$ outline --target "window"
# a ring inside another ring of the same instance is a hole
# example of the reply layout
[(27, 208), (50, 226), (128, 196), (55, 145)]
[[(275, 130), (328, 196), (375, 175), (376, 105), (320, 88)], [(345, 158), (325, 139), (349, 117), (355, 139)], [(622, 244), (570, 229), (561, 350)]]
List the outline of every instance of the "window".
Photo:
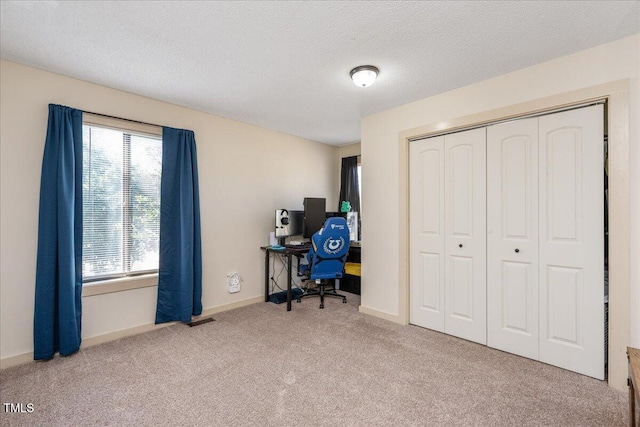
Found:
[(361, 169), (362, 171), (361, 164), (361, 156), (358, 156), (358, 164), (357, 168), (358, 182), (358, 191), (360, 199), (360, 212), (358, 212), (358, 234), (357, 239), (360, 240), (362, 235), (361, 230), (362, 208), (363, 204), (362, 195), (362, 182)]
[(160, 187), (162, 152), (162, 136), (134, 132), (85, 122), (83, 126), (83, 240), (82, 273), (85, 282), (157, 272), (159, 259)]
[[(362, 184), (361, 171), (361, 167), (360, 160), (358, 160), (357, 172), (358, 178), (358, 191), (360, 199), (360, 209), (362, 209)], [(361, 215), (361, 212), (358, 214)]]

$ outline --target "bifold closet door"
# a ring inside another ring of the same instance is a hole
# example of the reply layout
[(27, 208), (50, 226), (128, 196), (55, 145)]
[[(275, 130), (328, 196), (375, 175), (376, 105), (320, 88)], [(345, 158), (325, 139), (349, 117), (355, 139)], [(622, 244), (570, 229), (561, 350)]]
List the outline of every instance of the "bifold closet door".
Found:
[(487, 343), (491, 347), (537, 360), (539, 344), (538, 323), (538, 118), (531, 118), (494, 125), (487, 128), (487, 309)]
[(445, 136), (445, 277), (445, 333), (486, 345), (486, 127), (473, 130), (451, 134)]
[(486, 345), (486, 130), (483, 128), (412, 142), (410, 147), (410, 323), (481, 343)]
[(604, 214), (603, 105), (598, 105), (412, 142), (410, 149), (410, 323), (433, 329), (600, 379), (604, 379)]
[(410, 323), (444, 333), (444, 299), (445, 295), (444, 282), (445, 277), (444, 226), (444, 136), (410, 142)]
[(540, 256), (539, 261), (540, 339), (539, 360), (550, 364), (604, 380), (604, 214), (603, 105), (589, 107), (539, 117), (539, 213)]

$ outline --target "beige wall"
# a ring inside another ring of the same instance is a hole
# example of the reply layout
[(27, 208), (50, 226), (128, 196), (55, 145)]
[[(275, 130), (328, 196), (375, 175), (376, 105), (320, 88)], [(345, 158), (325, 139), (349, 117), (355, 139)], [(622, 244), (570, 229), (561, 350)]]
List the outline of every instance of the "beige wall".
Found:
[(366, 117), (362, 120), (361, 141), (363, 168), (363, 211), (378, 214), (363, 218), (363, 241), (367, 242), (363, 252), (362, 279), (368, 285), (362, 289), (361, 311), (403, 323), (405, 316), (402, 312), (405, 284), (399, 284), (399, 278), (406, 277), (406, 248), (401, 247), (404, 239), (394, 237), (406, 232), (406, 218), (402, 213), (402, 204), (406, 197), (406, 182), (407, 170), (403, 170), (402, 151), (399, 147), (399, 136), (408, 130), (429, 125), (433, 128), (446, 129), (457, 119), (557, 95), (629, 78), (629, 101), (630, 195), (630, 290), (627, 296), (631, 306), (629, 324), (631, 345), (640, 346), (640, 236), (640, 34), (630, 37), (488, 80)]
[(338, 147), (338, 154), (339, 160), (340, 162), (342, 158), (347, 157), (356, 156), (361, 154), (361, 144), (359, 143), (356, 143), (352, 144)]
[[(0, 78), (1, 205), (0, 358), (5, 358), (32, 352), (32, 333), (40, 173), (47, 120), (47, 104), (54, 103), (85, 110), (174, 127), (190, 129), (195, 132), (198, 152), (203, 254), (203, 305), (205, 309), (231, 305), (263, 295), (264, 255), (259, 246), (268, 244), (268, 234), (274, 227), (274, 210), (280, 208), (301, 209), (304, 196), (326, 197), (328, 206), (336, 206), (339, 186), (338, 148), (253, 126), (8, 62), (0, 61)], [(149, 287), (129, 291), (83, 297), (83, 339), (153, 323), (157, 287)], [(241, 292), (234, 294), (227, 293), (227, 276), (231, 272), (239, 272), (243, 279)]]

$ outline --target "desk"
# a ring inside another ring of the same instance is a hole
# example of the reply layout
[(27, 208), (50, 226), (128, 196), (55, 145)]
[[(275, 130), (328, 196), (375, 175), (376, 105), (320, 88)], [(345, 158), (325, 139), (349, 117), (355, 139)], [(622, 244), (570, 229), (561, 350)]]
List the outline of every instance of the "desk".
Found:
[(629, 376), (628, 380), (629, 392), (629, 426), (633, 427), (636, 426), (635, 401), (640, 401), (640, 392), (639, 388), (640, 384), (640, 349), (629, 347), (627, 347), (627, 351), (629, 368)]
[(260, 248), (265, 250), (265, 302), (269, 302), (269, 271), (270, 273), (269, 262), (271, 253), (285, 255), (287, 259), (287, 267), (288, 271), (287, 280), (287, 311), (291, 311), (291, 302), (292, 296), (291, 292), (292, 282), (292, 256), (296, 256), (298, 260), (308, 252), (309, 248), (302, 249), (290, 248), (278, 249), (274, 249), (269, 246), (264, 246)]

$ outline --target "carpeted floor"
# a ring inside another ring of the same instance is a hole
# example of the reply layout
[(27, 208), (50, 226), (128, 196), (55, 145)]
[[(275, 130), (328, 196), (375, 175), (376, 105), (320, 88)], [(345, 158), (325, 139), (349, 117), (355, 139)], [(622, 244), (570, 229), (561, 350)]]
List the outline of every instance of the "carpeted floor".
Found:
[(609, 388), (606, 383), (418, 327), (399, 325), (358, 313), (359, 297), (349, 294), (348, 305), (336, 299), (327, 300), (325, 310), (318, 310), (318, 299), (307, 299), (287, 313), (284, 304), (261, 303), (214, 315), (216, 321), (191, 328), (181, 324), (81, 350), (73, 356), (11, 368), (0, 372), (1, 402), (33, 403), (33, 413), (0, 413), (1, 426), (250, 426), (311, 426), (315, 425), (348, 426), (624, 426), (627, 421), (626, 394)]

